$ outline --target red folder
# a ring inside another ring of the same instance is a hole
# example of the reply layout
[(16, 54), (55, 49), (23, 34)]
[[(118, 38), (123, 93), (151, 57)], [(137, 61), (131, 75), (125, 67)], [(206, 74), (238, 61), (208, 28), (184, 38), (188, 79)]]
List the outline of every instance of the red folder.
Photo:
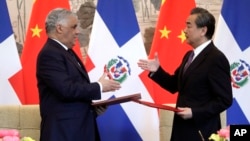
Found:
[(150, 107), (154, 108), (167, 110), (175, 112), (179, 112), (182, 111), (178, 109), (173, 107), (159, 104), (153, 103), (151, 103), (146, 101), (138, 100), (141, 99), (141, 94), (139, 93), (135, 94), (133, 94), (119, 97), (115, 98), (107, 99), (109, 100), (104, 100), (96, 102), (93, 102), (92, 105), (95, 106), (106, 106), (111, 105), (118, 104), (126, 102), (133, 101), (140, 104)]
[(98, 106), (107, 105), (105, 106), (111, 105), (118, 104), (131, 101), (140, 99), (141, 98), (141, 94), (139, 93), (135, 94), (133, 94), (125, 96), (123, 96), (119, 97), (106, 100), (99, 101), (97, 102), (93, 102), (92, 105), (94, 106)]
[(183, 111), (176, 108), (170, 106), (158, 104), (145, 101), (139, 100), (140, 99), (137, 99), (133, 100), (133, 101), (143, 105), (155, 108), (160, 109), (162, 109), (175, 112), (180, 112)]

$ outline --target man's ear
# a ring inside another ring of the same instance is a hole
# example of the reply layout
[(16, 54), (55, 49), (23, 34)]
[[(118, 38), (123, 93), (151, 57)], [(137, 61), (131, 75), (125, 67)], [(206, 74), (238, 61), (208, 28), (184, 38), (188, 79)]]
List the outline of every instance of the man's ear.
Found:
[(62, 33), (62, 28), (64, 27), (60, 24), (57, 24), (55, 29), (56, 29), (57, 34), (58, 33)]
[(202, 27), (201, 31), (203, 36), (205, 36), (207, 32), (207, 27), (205, 26), (203, 27)]

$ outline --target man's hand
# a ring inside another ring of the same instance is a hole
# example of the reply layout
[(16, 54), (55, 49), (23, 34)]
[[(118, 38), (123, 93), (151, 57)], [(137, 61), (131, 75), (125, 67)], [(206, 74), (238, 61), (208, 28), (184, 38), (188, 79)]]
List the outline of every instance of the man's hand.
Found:
[(107, 110), (108, 106), (104, 105), (105, 106), (95, 106), (95, 110), (98, 116), (102, 114)]
[(107, 79), (107, 77), (106, 79), (107, 75), (105, 72), (99, 79), (100, 84), (101, 82), (102, 88), (102, 92), (106, 92), (119, 90), (121, 87), (120, 83), (116, 81)]
[(192, 112), (191, 108), (187, 107), (178, 107), (179, 111), (180, 110), (182, 111), (180, 112), (175, 113), (184, 119), (191, 119), (192, 117)]
[(155, 53), (154, 59), (144, 60), (146, 59), (140, 59), (138, 63), (137, 63), (140, 68), (144, 70), (146, 70), (152, 72), (156, 72), (160, 65), (158, 57), (158, 55), (159, 54)]

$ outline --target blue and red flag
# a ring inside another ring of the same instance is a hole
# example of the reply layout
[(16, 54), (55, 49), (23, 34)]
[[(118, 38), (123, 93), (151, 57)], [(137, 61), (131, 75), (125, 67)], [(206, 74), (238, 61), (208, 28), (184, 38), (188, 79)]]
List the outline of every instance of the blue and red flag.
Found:
[(227, 124), (250, 124), (250, 109), (249, 111), (250, 103), (249, 101), (250, 97), (249, 90), (250, 92), (250, 81), (249, 83), (250, 75), (250, 39), (249, 41), (250, 33), (250, 21), (249, 14), (250, 0), (242, 0), (238, 1), (232, 0), (224, 0), (223, 3), (220, 17), (219, 18), (215, 35), (215, 43), (219, 49), (223, 51), (229, 60), (230, 61), (231, 77), (233, 92), (233, 104), (227, 111)]
[(20, 71), (22, 68), (20, 60), (18, 53), (14, 35), (13, 32), (11, 24), (8, 10), (6, 2), (6, 0), (1, 0), (0, 3), (0, 15), (2, 22), (1, 21), (0, 34), (0, 104), (9, 104), (7, 105), (14, 104), (21, 104), (21, 101), (24, 100), (23, 89), (22, 73)]
[[(92, 81), (97, 81), (103, 72), (107, 72), (109, 77), (110, 78), (120, 82), (122, 87), (119, 91), (106, 93), (102, 93), (102, 100), (138, 93), (141, 93), (142, 99), (153, 103), (153, 100), (138, 75), (143, 72), (137, 65), (138, 60), (142, 58), (147, 58), (146, 52), (133, 5), (132, 0), (98, 0), (89, 46), (88, 53), (88, 57), (86, 61), (86, 67)], [(102, 141), (159, 141), (159, 121), (157, 109), (144, 106), (134, 102), (127, 102), (125, 103), (109, 106), (106, 112), (98, 118), (98, 125), (100, 132)]]

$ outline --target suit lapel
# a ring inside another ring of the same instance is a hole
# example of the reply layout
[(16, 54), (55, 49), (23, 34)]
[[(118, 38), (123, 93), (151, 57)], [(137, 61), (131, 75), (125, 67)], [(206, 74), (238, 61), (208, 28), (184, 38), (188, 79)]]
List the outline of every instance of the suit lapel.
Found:
[(66, 56), (67, 60), (74, 64), (74, 65), (80, 72), (81, 73), (82, 73), (85, 78), (90, 82), (90, 80), (87, 72), (82, 62), (76, 54), (77, 59), (81, 66), (82, 67), (80, 67), (70, 54), (70, 53), (67, 52), (60, 44), (53, 40), (49, 38), (48, 37), (48, 41), (47, 42), (53, 46), (51, 47), (54, 47), (58, 49), (60, 51)]
[[(65, 53), (69, 61), (73, 63), (76, 68), (89, 80), (87, 81), (90, 81), (86, 70), (82, 62), (76, 54), (75, 56), (77, 60), (79, 62), (77, 63), (75, 59), (74, 61), (74, 59), (65, 49)], [(80, 63), (80, 65), (78, 64), (79, 63)]]
[[(188, 74), (190, 73), (204, 61), (209, 53), (212, 47), (214, 47), (214, 45), (212, 41), (205, 49), (204, 47), (204, 51), (203, 49), (200, 53), (193, 61), (187, 69), (183, 77), (190, 75)], [(183, 70), (183, 67), (185, 63), (181, 64), (183, 65), (182, 68)], [(182, 72), (184, 70), (180, 71)]]

